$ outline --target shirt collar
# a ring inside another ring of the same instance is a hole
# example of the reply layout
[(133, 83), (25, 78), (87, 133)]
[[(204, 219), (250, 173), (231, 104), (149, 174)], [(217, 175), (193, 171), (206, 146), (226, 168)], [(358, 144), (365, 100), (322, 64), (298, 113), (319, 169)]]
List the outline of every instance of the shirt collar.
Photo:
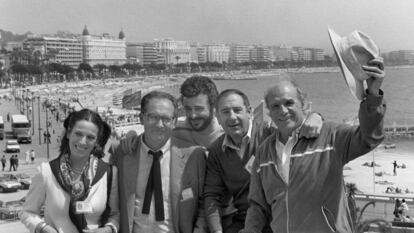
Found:
[[(236, 145), (235, 145), (230, 137), (226, 134), (225, 134), (222, 146), (222, 149), (224, 152), (226, 147), (236, 150), (240, 150), (240, 148)], [(242, 143), (248, 143), (251, 137), (252, 129), (253, 122), (251, 118), (249, 121), (249, 127), (247, 133), (242, 139)]]
[[(158, 150), (157, 151), (161, 150), (163, 154), (163, 155), (167, 153), (169, 151), (171, 144), (171, 139), (170, 139)], [(142, 150), (146, 152), (148, 155), (148, 151), (153, 149), (148, 147), (145, 143), (143, 139), (143, 135), (141, 138), (141, 146)]]

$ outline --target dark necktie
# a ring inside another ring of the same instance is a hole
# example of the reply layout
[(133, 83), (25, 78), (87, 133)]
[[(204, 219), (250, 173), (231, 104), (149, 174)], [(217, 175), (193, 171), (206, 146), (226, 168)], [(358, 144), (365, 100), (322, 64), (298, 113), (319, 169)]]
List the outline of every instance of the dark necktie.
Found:
[(144, 214), (149, 214), (151, 204), (152, 194), (154, 192), (155, 210), (156, 221), (164, 221), (164, 215), (163, 196), (161, 178), (160, 158), (162, 155), (162, 151), (156, 151), (156, 152), (149, 150), (147, 153), (153, 155), (153, 161), (150, 172), (146, 188), (142, 212)]

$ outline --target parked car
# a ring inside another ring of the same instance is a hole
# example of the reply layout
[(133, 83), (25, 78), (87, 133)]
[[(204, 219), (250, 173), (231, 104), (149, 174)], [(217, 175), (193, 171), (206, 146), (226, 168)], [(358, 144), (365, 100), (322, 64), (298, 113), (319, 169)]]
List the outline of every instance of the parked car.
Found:
[(6, 152), (11, 152), (18, 153), (20, 152), (20, 148), (19, 144), (17, 140), (8, 140), (6, 143)]
[(18, 200), (4, 201), (0, 200), (0, 219), (17, 219), (18, 217), (18, 213), (22, 208), (23, 202), (24, 204), (24, 199), (20, 199)]
[(20, 183), (21, 185), (20, 189), (29, 189), (29, 188), (31, 184), (31, 178), (28, 174), (24, 173), (17, 173), (15, 174), (3, 174), (4, 176), (9, 178), (10, 180), (14, 180)]
[(397, 146), (393, 143), (386, 143), (384, 146), (385, 149), (395, 149), (396, 147)]
[(9, 176), (1, 175), (0, 178), (0, 192), (16, 192), (21, 186), (20, 182), (17, 182), (17, 180), (13, 180), (8, 177)]

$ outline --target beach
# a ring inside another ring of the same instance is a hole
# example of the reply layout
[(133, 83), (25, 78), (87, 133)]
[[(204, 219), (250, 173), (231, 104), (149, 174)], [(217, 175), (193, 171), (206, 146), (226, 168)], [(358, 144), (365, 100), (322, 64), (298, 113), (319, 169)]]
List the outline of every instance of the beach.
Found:
[[(392, 149), (384, 149), (384, 143), (372, 152), (367, 154), (352, 161), (345, 165), (344, 174), (344, 178), (345, 182), (354, 183), (357, 185), (358, 190), (364, 193), (372, 193), (385, 195), (387, 187), (399, 187), (404, 192), (397, 195), (402, 195), (414, 198), (414, 181), (413, 177), (414, 173), (414, 139), (405, 138), (394, 141), (396, 148)], [(397, 170), (397, 174), (394, 176), (392, 163), (395, 161), (401, 166)], [(374, 161), (378, 166), (373, 167), (363, 166), (363, 164), (369, 164)], [(401, 168), (402, 164), (406, 164), (406, 168)], [(405, 193), (406, 188), (411, 193)], [(381, 172), (383, 176), (378, 176)]]

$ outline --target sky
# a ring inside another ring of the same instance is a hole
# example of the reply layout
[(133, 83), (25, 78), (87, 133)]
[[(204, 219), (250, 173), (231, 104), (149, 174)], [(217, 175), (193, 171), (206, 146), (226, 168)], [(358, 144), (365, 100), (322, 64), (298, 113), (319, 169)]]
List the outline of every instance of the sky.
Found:
[(344, 36), (355, 30), (359, 30), (369, 35), (383, 52), (402, 49), (414, 49), (414, 0), (267, 0), (0, 0), (0, 29), (22, 34), (28, 31), (38, 34), (53, 34), (60, 30), (80, 34), (86, 24), (90, 34), (99, 35), (106, 32), (116, 37), (122, 28), (128, 41), (151, 41), (156, 38), (172, 38), (176, 40), (182, 40), (205, 43), (214, 42), (278, 45), (282, 44), (325, 49), (327, 53), (332, 51), (327, 30), (328, 25), (339, 34)]

